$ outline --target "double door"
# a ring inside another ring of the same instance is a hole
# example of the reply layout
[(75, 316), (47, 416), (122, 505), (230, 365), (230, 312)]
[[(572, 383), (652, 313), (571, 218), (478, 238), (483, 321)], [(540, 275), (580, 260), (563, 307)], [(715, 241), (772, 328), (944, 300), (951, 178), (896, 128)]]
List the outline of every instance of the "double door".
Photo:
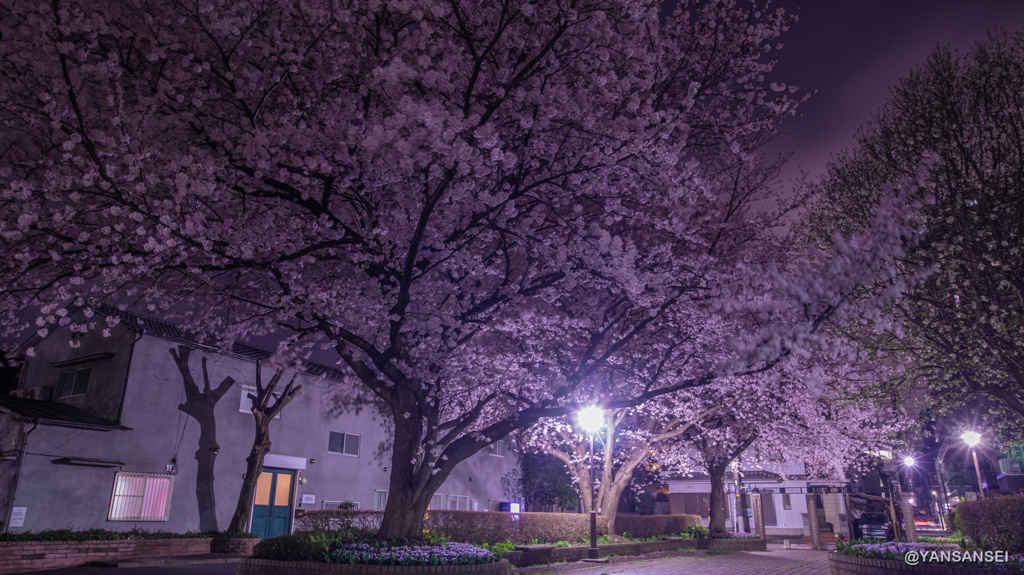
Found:
[(264, 467), (258, 478), (255, 490), (250, 531), (261, 538), (265, 539), (289, 533), (292, 514), (294, 497), (295, 471), (289, 470)]

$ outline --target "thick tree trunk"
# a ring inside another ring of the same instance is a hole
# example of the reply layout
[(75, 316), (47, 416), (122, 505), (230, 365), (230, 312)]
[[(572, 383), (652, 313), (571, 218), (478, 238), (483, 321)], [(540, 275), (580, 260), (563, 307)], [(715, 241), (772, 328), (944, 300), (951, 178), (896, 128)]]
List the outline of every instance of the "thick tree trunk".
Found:
[(227, 529), (228, 533), (240, 533), (246, 531), (251, 512), (255, 486), (262, 469), (265, 456), (270, 451), (271, 443), (269, 431), (269, 421), (262, 421), (257, 424), (256, 435), (252, 449), (246, 460), (246, 468), (235, 511)]
[(709, 529), (711, 533), (719, 533), (726, 532), (725, 521), (728, 514), (725, 489), (725, 472), (728, 466), (728, 462), (724, 462), (710, 465), (708, 467), (711, 485), (711, 491), (709, 505)]
[(404, 538), (410, 541), (421, 541), (424, 516), (436, 489), (428, 489), (429, 476), (425, 477), (422, 467), (423, 449), (423, 420), (416, 398), (406, 390), (396, 390), (391, 406), (395, 424), (395, 434), (392, 454), (388, 498), (377, 539), (386, 540)]
[(615, 522), (617, 515), (617, 510), (618, 502), (623, 490), (623, 486), (621, 486), (617, 483), (613, 482), (604, 490), (604, 495), (600, 500), (601, 517), (606, 523), (609, 536), (616, 534), (615, 529)]
[(401, 537), (410, 541), (421, 541), (423, 536), (423, 521), (433, 494), (416, 497), (414, 487), (396, 489), (396, 485), (392, 476), (386, 509), (376, 538), (383, 540), (389, 540)]

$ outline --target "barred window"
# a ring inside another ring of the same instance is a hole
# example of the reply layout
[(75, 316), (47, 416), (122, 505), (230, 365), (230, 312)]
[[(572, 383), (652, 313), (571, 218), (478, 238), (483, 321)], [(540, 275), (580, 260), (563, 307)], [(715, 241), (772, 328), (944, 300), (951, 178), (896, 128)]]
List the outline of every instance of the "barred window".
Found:
[(116, 472), (114, 486), (107, 521), (167, 521), (170, 508), (169, 504), (173, 485), (174, 476), (166, 474)]

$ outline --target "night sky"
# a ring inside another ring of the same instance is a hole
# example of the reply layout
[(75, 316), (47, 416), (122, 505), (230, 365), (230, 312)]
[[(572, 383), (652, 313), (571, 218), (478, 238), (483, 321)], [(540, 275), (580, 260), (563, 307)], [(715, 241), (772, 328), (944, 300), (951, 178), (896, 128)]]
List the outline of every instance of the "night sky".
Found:
[(783, 174), (784, 183), (796, 178), (801, 168), (812, 176), (821, 175), (831, 155), (852, 145), (855, 132), (885, 104), (891, 87), (912, 69), (925, 62), (929, 54), (940, 45), (963, 51), (968, 50), (995, 28), (1012, 31), (1024, 29), (1024, 0), (777, 0), (774, 4), (799, 15), (799, 20), (780, 39), (784, 46), (777, 54), (778, 61), (773, 78), (800, 87), (801, 91), (818, 90), (799, 110), (799, 116), (790, 120), (766, 151), (772, 154), (793, 154)]

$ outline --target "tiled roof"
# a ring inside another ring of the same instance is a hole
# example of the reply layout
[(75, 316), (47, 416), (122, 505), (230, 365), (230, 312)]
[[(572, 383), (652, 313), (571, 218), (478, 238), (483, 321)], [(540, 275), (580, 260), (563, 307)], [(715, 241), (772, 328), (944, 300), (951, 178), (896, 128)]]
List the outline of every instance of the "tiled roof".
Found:
[(72, 427), (106, 428), (113, 429), (123, 428), (115, 421), (109, 421), (90, 414), (78, 408), (65, 404), (54, 402), (0, 395), (0, 407), (9, 411), (27, 420), (40, 420), (51, 424)]
[[(134, 329), (140, 329), (151, 335), (164, 338), (214, 349), (219, 351), (223, 348), (215, 337), (184, 330), (179, 326), (169, 322), (128, 311), (123, 311), (107, 306), (101, 306), (96, 310), (105, 315), (117, 317), (124, 323)], [(344, 380), (346, 374), (339, 369), (313, 362), (302, 362), (302, 373), (306, 375), (339, 381)], [(253, 360), (264, 360), (272, 356), (274, 352), (244, 343), (236, 342), (231, 345), (230, 353)]]
[[(766, 471), (756, 470), (750, 471), (740, 471), (740, 477), (741, 481), (773, 481), (778, 482), (782, 480), (781, 475)], [(696, 473), (698, 474), (676, 475), (668, 478), (668, 480), (675, 481), (709, 481), (709, 475)], [(735, 480), (733, 471), (727, 471), (725, 475), (727, 483)]]

